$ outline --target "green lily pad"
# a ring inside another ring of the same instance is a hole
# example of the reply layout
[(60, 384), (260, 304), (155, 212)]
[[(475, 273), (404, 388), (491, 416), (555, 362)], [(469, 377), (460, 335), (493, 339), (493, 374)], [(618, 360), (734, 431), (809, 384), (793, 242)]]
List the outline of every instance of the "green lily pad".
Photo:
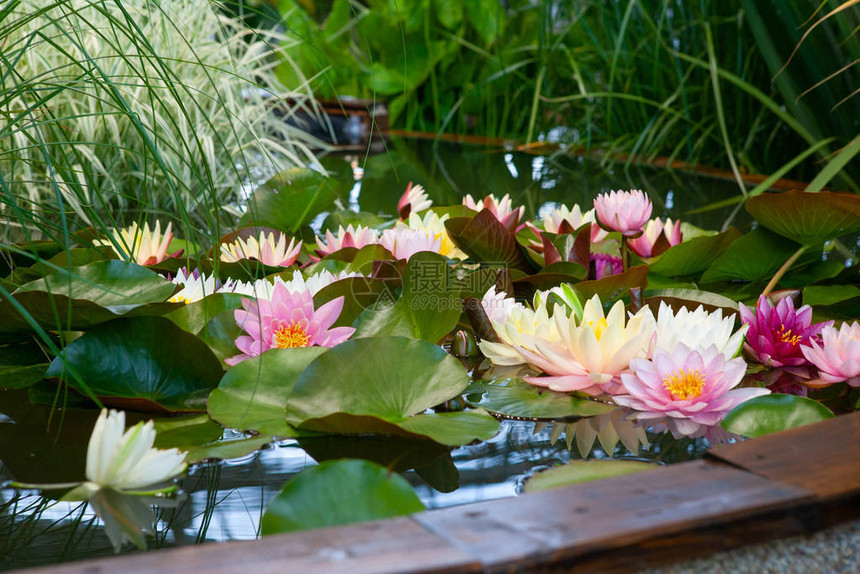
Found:
[(860, 297), (860, 287), (853, 285), (828, 285), (824, 286), (811, 286), (803, 288), (803, 302), (814, 307), (831, 305), (852, 299)]
[(219, 361), (204, 342), (162, 317), (137, 317), (120, 319), (94, 327), (81, 337), (65, 347), (61, 355), (56, 357), (45, 374), (46, 378), (60, 378), (82, 394), (98, 396), (105, 405), (134, 410), (153, 412), (177, 412), (204, 411), (209, 392), (216, 387), (223, 374)]
[(322, 226), (322, 231), (329, 230), (336, 232), (339, 226), (343, 226), (345, 228), (349, 225), (357, 226), (374, 227), (387, 221), (374, 213), (363, 211), (357, 212), (350, 210), (339, 210), (333, 212), (327, 216)]
[(44, 363), (33, 365), (0, 365), (0, 389), (21, 389), (29, 387), (43, 380), (48, 367), (48, 363)]
[(295, 435), (286, 422), (286, 406), (295, 383), (299, 376), (311, 362), (329, 349), (322, 347), (307, 347), (290, 349), (270, 349), (259, 356), (246, 360), (231, 368), (224, 376), (216, 389), (209, 394), (208, 405), (209, 415), (224, 426), (244, 431), (252, 430), (262, 434), (286, 437)]
[(459, 298), (460, 286), (455, 274), (442, 256), (431, 252), (421, 252), (414, 255), (405, 267), (402, 278), (403, 287), (400, 298), (394, 303), (389, 299), (380, 298), (379, 302), (363, 312), (355, 324), (357, 330), (354, 338), (388, 335), (403, 335), (423, 339), (435, 343), (453, 330), (459, 321), (462, 306)]
[(694, 238), (669, 248), (659, 259), (650, 266), (650, 271), (669, 277), (697, 276), (704, 271), (735, 241), (743, 235), (735, 228), (731, 226), (727, 231), (711, 236), (702, 236)]
[(824, 191), (813, 193), (801, 191), (790, 191), (781, 193), (767, 193), (750, 198), (745, 205), (746, 210), (762, 225), (772, 231), (797, 243), (808, 246), (817, 246), (829, 240), (860, 231), (860, 195), (847, 193), (828, 192)]
[(163, 449), (176, 448), (186, 452), (205, 444), (218, 440), (223, 435), (223, 429), (205, 414), (153, 419), (156, 437), (153, 447)]
[(590, 460), (588, 461), (572, 461), (562, 466), (555, 467), (538, 473), (526, 481), (524, 489), (526, 493), (533, 493), (590, 481), (619, 476), (655, 469), (660, 465), (650, 462), (627, 460)]
[(286, 484), (282, 490), (268, 506), (261, 522), (261, 533), (265, 535), (341, 525), (411, 514), (425, 509), (409, 483), (402, 476), (374, 463), (362, 460), (347, 459), (327, 462), (305, 470)]
[(310, 223), (317, 214), (331, 206), (340, 193), (341, 185), (338, 181), (306, 168), (293, 168), (280, 173), (257, 189), (248, 201), (248, 210), (240, 220), (240, 225), (269, 227), (295, 234), (301, 227)]
[[(475, 381), (464, 391), (470, 403), (494, 413), (505, 416), (541, 420), (553, 420), (571, 417), (587, 417), (606, 413), (616, 409), (616, 405), (604, 403), (542, 388), (518, 379), (507, 379), (500, 381)], [(480, 395), (477, 399), (470, 395)]]
[(721, 309), (724, 317), (738, 313), (738, 306), (735, 301), (717, 293), (693, 289), (672, 288), (670, 289), (663, 289), (649, 290), (645, 292), (645, 303), (649, 305), (656, 316), (659, 310), (659, 302), (664, 302), (676, 312), (683, 307), (694, 312), (699, 306), (703, 307), (706, 311), (711, 312)]
[(265, 447), (273, 441), (275, 437), (264, 435), (235, 439), (220, 439), (210, 443), (193, 448), (186, 453), (186, 460), (189, 464), (241, 458), (249, 455)]
[(730, 411), (722, 423), (723, 428), (733, 433), (752, 438), (832, 418), (834, 414), (826, 407), (814, 400), (794, 395), (778, 394), (772, 394), (754, 398), (742, 403)]
[(788, 241), (783, 237), (762, 228), (757, 228), (732, 243), (712, 264), (701, 277), (702, 284), (731, 280), (741, 280), (755, 282), (769, 280), (780, 267), (796, 252), (800, 245)]
[(364, 311), (374, 305), (388, 288), (386, 282), (365, 277), (351, 277), (336, 281), (322, 289), (314, 295), (315, 309), (330, 301), (339, 297), (344, 297), (343, 309), (333, 326), (347, 326), (352, 325), (358, 316)]
[(595, 280), (580, 281), (572, 286), (583, 301), (591, 298), (596, 294), (600, 296), (601, 302), (605, 304), (626, 295), (631, 288), (645, 288), (647, 284), (648, 267), (644, 265), (631, 267), (622, 273), (605, 277)]
[(234, 293), (213, 293), (196, 302), (186, 304), (171, 312), (166, 314), (165, 317), (176, 323), (179, 327), (193, 334), (197, 334), (219, 313), (240, 308), (242, 296)]

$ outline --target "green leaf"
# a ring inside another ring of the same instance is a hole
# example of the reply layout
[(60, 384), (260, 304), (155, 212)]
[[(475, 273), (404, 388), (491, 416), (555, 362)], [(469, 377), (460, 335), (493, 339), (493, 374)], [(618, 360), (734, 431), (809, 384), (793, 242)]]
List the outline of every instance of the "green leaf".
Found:
[(596, 294), (600, 296), (601, 302), (605, 304), (615, 299), (625, 296), (630, 289), (636, 287), (644, 289), (647, 284), (648, 267), (644, 265), (631, 267), (622, 273), (605, 277), (595, 280), (582, 281), (573, 285), (573, 289), (578, 293), (582, 301), (589, 299)]
[(423, 414), (411, 417), (395, 424), (399, 427), (410, 433), (423, 436), (443, 445), (456, 446), (467, 444), (476, 440), (488, 440), (498, 433), (500, 426), (499, 422), (482, 409), (472, 410)]
[(306, 421), (337, 413), (372, 416), (389, 421), (398, 422), (458, 395), (468, 384), (469, 378), (461, 364), (437, 345), (425, 341), (398, 337), (380, 337), (346, 341), (314, 360), (303, 372), (296, 383), (287, 410), (287, 421), (297, 427)]
[(323, 288), (313, 297), (315, 308), (339, 297), (345, 298), (343, 308), (337, 320), (332, 326), (351, 326), (361, 313), (374, 305), (387, 288), (386, 282), (363, 277), (352, 277), (337, 281)]
[(778, 235), (762, 228), (756, 228), (731, 244), (720, 257), (716, 259), (702, 276), (700, 281), (704, 284), (728, 280), (765, 281), (771, 278), (774, 274), (797, 250), (799, 246), (786, 240)]
[(157, 434), (153, 447), (161, 449), (177, 448), (186, 452), (202, 445), (207, 444), (219, 439), (223, 433), (223, 429), (205, 414), (191, 415), (153, 419), (154, 427)]
[(341, 186), (337, 180), (326, 177), (315, 171), (304, 168), (293, 168), (278, 174), (255, 191), (249, 200), (247, 211), (240, 220), (241, 225), (252, 225), (270, 227), (294, 234), (303, 226), (309, 224), (317, 214), (330, 206), (339, 195)]
[[(499, 381), (478, 381), (471, 384), (465, 392), (470, 403), (494, 413), (506, 416), (550, 420), (572, 417), (585, 417), (607, 413), (617, 408), (615, 405), (577, 397), (570, 394), (557, 392), (530, 384), (520, 379), (507, 379)], [(480, 398), (476, 399), (469, 395), (478, 394)]]
[(252, 430), (262, 434), (287, 437), (295, 434), (286, 423), (286, 406), (297, 378), (311, 362), (329, 349), (323, 347), (308, 347), (291, 349), (271, 349), (258, 356), (246, 360), (231, 368), (224, 376), (216, 389), (208, 396), (208, 414), (224, 426), (244, 431)]
[(476, 30), (483, 41), (487, 45), (494, 43), (500, 35), (502, 31), (502, 26), (505, 16), (501, 3), (496, 0), (473, 0), (464, 3), (466, 14), (471, 25)]
[(32, 365), (16, 365), (14, 366), (0, 365), (0, 389), (21, 389), (29, 387), (43, 379), (48, 367), (47, 363)]
[(853, 285), (828, 285), (824, 286), (811, 286), (803, 288), (803, 302), (814, 307), (831, 305), (852, 299), (860, 296), (860, 287)]
[(436, 15), (440, 23), (446, 28), (453, 31), (459, 26), (462, 21), (464, 16), (463, 3), (459, 0), (433, 0)]
[(742, 403), (730, 411), (722, 423), (723, 428), (733, 433), (752, 438), (813, 423), (834, 417), (833, 413), (826, 407), (814, 400), (794, 395), (772, 394), (754, 398)]
[(53, 360), (46, 374), (46, 378), (60, 378), (83, 394), (88, 394), (68, 372), (69, 366), (82, 378), (86, 387), (108, 406), (153, 412), (184, 412), (205, 410), (205, 402), (210, 390), (216, 387), (223, 373), (218, 359), (202, 341), (163, 317), (138, 317), (120, 319), (94, 327), (87, 333), (64, 348), (62, 354)]
[(763, 194), (748, 200), (745, 205), (746, 209), (760, 224), (774, 232), (806, 246), (817, 246), (829, 240), (860, 231), (860, 195), (844, 193), (826, 192), (814, 193), (799, 191)]
[(387, 221), (379, 216), (373, 213), (363, 211), (357, 212), (350, 210), (339, 210), (333, 212), (327, 216), (322, 225), (321, 231), (331, 230), (335, 233), (340, 225), (345, 228), (349, 225), (355, 226), (360, 225), (368, 227), (375, 227)]
[(268, 506), (261, 522), (261, 531), (264, 535), (341, 525), (411, 514), (425, 509), (423, 505), (408, 482), (399, 474), (390, 472), (384, 467), (367, 461), (346, 459), (338, 461), (325, 462), (315, 467), (308, 468), (287, 483), (282, 490)]
[(525, 493), (533, 493), (590, 481), (619, 476), (655, 469), (660, 465), (650, 462), (627, 460), (590, 460), (588, 461), (572, 461), (562, 466), (556, 467), (537, 473), (525, 482)]
[(703, 236), (694, 238), (669, 248), (657, 261), (650, 266), (650, 270), (656, 273), (670, 277), (695, 276), (706, 270), (716, 258), (720, 256), (741, 234), (736, 228), (732, 227), (726, 231), (712, 236)]
[(694, 289), (671, 288), (669, 289), (649, 290), (645, 292), (645, 302), (650, 305), (656, 316), (661, 301), (667, 303), (676, 313), (682, 306), (693, 312), (701, 305), (707, 312), (712, 312), (722, 308), (724, 317), (738, 312), (738, 304), (733, 300), (716, 293)]
[(273, 441), (275, 437), (264, 435), (246, 438), (225, 440), (223, 439), (212, 442), (190, 450), (186, 453), (186, 461), (190, 464), (202, 462), (210, 462), (220, 460), (226, 460), (244, 457), (256, 451), (261, 449)]
[(196, 302), (186, 304), (171, 312), (164, 315), (182, 329), (194, 334), (200, 333), (209, 321), (222, 312), (240, 308), (242, 296), (234, 293), (213, 293)]

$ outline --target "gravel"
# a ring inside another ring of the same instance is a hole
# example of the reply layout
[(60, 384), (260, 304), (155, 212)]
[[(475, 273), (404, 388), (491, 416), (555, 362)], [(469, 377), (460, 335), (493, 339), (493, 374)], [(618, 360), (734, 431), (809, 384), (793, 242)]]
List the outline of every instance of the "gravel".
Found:
[(860, 521), (846, 523), (817, 533), (748, 546), (715, 554), (708, 557), (684, 561), (657, 568), (643, 570), (638, 574), (693, 574), (714, 573), (753, 574), (801, 574), (814, 573), (855, 574), (860, 572)]

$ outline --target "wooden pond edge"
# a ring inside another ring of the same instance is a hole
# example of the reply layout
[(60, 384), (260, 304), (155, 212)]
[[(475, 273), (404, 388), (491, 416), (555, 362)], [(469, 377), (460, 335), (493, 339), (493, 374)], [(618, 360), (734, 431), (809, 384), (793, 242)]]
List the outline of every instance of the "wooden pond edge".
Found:
[(537, 493), (422, 512), (412, 516), (266, 537), (258, 540), (212, 543), (21, 570), (29, 574), (162, 572), (346, 573), (537, 572), (630, 572), (640, 568), (702, 556), (749, 544), (813, 532), (860, 516), (860, 416), (858, 412), (740, 443), (712, 447), (703, 459)]

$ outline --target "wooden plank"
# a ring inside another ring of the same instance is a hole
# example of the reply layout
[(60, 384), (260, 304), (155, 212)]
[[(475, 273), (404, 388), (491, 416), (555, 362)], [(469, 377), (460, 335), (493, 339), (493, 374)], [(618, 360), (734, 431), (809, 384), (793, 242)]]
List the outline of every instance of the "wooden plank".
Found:
[[(576, 571), (608, 571), (619, 556), (634, 557), (643, 564), (668, 557), (677, 560), (691, 555), (718, 551), (734, 543), (756, 541), (747, 537), (753, 519), (767, 528), (758, 530), (769, 538), (797, 534), (809, 529), (809, 516), (814, 514), (813, 495), (804, 489), (788, 485), (782, 485), (725, 465), (706, 461), (694, 461), (636, 474), (611, 478), (511, 499), (499, 500), (414, 515), (414, 519), (483, 563), (486, 571), (504, 571), (508, 569), (550, 568), (574, 566)], [(629, 571), (631, 564), (624, 558), (624, 564)]]
[(708, 455), (772, 480), (806, 488), (822, 500), (846, 499), (860, 496), (860, 412), (840, 416), (814, 424), (796, 428), (736, 444), (722, 445), (709, 450)]
[(215, 574), (233, 572), (260, 574), (287, 574), (292, 573), (337, 574), (394, 573), (413, 573), (481, 572), (480, 564), (458, 549), (451, 546), (440, 537), (424, 529), (407, 517), (388, 520), (271, 536), (254, 541), (239, 541), (171, 549), (139, 554), (79, 562), (25, 570), (26, 574), (100, 574), (157, 572), (161, 574), (180, 573)]

